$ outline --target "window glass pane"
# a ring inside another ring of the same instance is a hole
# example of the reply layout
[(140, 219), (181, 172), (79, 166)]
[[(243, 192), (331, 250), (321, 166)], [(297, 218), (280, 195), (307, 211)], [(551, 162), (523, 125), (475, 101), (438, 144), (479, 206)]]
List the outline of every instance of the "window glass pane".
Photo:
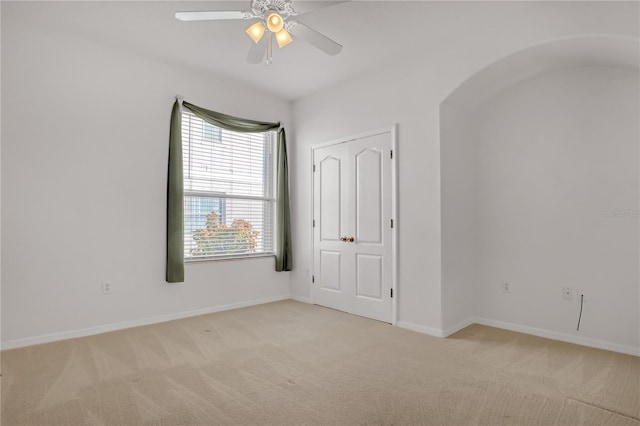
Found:
[[(185, 190), (219, 192), (247, 196), (262, 196), (273, 197), (273, 186), (270, 181), (274, 150), (272, 132), (251, 134), (238, 133), (216, 128), (191, 114), (183, 114), (183, 151)], [(185, 138), (186, 133), (189, 137)]]
[(185, 257), (203, 257), (270, 253), (273, 249), (273, 201), (224, 198), (226, 199), (207, 198), (192, 196), (185, 196)]

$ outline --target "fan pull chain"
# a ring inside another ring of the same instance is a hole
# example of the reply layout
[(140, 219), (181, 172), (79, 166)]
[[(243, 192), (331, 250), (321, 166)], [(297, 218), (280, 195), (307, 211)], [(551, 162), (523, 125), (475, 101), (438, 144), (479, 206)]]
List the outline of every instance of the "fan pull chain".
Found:
[(266, 65), (270, 65), (273, 63), (272, 52), (273, 38), (273, 34), (272, 32), (268, 32), (267, 46), (266, 61)]

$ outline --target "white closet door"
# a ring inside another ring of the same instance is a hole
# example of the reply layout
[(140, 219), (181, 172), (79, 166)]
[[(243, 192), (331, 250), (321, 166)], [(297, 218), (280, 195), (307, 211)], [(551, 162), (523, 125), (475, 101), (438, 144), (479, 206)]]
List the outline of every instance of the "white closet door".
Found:
[(392, 322), (392, 231), (391, 226), (392, 212), (391, 189), (391, 133), (382, 133), (314, 150), (314, 275), (315, 281), (312, 285), (312, 298), (314, 303), (362, 316), (388, 322)]

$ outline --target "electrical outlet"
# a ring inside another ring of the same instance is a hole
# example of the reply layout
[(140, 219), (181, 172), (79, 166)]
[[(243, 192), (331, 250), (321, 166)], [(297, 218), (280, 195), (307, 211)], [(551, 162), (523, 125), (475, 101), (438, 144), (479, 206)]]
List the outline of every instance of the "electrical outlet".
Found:
[(510, 284), (508, 282), (504, 282), (503, 285), (502, 292), (505, 293), (510, 293)]
[(568, 287), (564, 286), (566, 287), (562, 287), (563, 296), (563, 300), (565, 300), (569, 301), (573, 300), (573, 291), (572, 287)]
[(577, 288), (576, 291), (576, 296), (577, 302), (581, 302), (586, 303), (587, 299), (587, 298), (585, 294), (585, 290), (582, 288)]
[(110, 294), (112, 293), (112, 289), (111, 284), (110, 282), (105, 281), (103, 282), (102, 283), (102, 293), (105, 294)]

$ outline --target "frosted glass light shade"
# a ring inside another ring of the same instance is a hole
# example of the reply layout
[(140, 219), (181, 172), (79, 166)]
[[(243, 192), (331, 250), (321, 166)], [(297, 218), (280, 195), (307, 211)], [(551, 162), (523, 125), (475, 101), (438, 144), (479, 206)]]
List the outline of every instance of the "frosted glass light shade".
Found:
[(285, 29), (281, 29), (280, 31), (276, 33), (276, 40), (280, 48), (284, 47), (293, 41), (290, 35)]
[(268, 16), (266, 23), (267, 21), (267, 28), (271, 31), (275, 33), (277, 33), (283, 29), (284, 23), (283, 19), (280, 15), (276, 13), (273, 13)]
[(265, 31), (265, 28), (262, 22), (257, 22), (247, 28), (246, 32), (249, 37), (256, 43), (258, 43), (261, 39)]

